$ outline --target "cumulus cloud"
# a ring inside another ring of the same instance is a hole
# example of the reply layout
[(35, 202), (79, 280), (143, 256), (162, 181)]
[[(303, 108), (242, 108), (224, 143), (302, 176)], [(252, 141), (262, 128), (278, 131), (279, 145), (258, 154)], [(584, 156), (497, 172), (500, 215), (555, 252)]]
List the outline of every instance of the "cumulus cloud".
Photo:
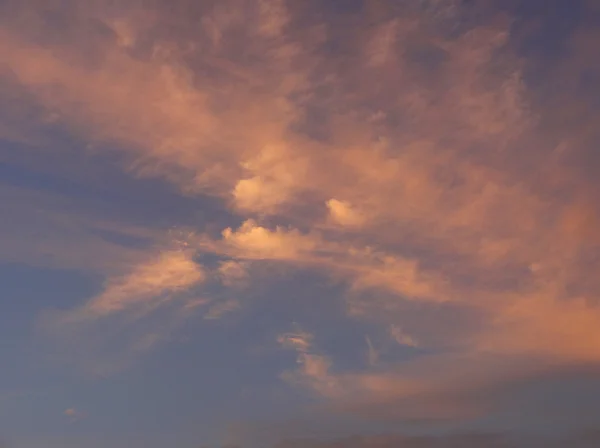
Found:
[(225, 229), (222, 233), (224, 243), (234, 251), (238, 253), (240, 258), (261, 259), (273, 259), (292, 260), (300, 258), (304, 254), (311, 251), (315, 246), (313, 239), (308, 236), (303, 235), (295, 229), (288, 230), (283, 228), (277, 228), (273, 230), (258, 225), (255, 221), (247, 220), (235, 231), (230, 228)]

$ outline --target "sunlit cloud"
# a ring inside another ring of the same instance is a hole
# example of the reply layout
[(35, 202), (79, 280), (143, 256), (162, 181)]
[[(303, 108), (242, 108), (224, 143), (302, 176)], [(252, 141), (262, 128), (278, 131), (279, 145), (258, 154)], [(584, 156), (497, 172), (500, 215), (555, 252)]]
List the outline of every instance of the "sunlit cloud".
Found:
[(71, 354), (66, 355), (92, 373), (104, 375), (128, 367), (137, 358), (171, 340), (179, 328), (190, 319), (201, 315), (205, 319), (216, 320), (240, 308), (240, 301), (233, 299), (226, 300), (214, 295), (208, 295), (204, 289), (211, 276), (193, 258), (193, 252), (176, 248), (156, 251), (147, 255), (146, 259), (130, 268), (128, 272), (107, 279), (102, 292), (86, 301), (78, 307), (62, 310), (51, 310), (42, 315), (39, 325), (40, 329), (45, 335), (70, 348)]
[(221, 263), (217, 270), (217, 274), (225, 286), (243, 286), (249, 281), (249, 266), (243, 262), (229, 260)]
[(224, 243), (234, 251), (238, 251), (242, 257), (246, 258), (263, 259), (288, 259), (292, 260), (300, 257), (310, 251), (315, 247), (315, 242), (308, 236), (302, 235), (299, 231), (293, 229), (289, 230), (281, 228), (277, 228), (273, 230), (260, 226), (252, 220), (248, 220), (243, 223), (238, 230), (235, 231), (230, 228), (225, 229), (222, 233)]
[(204, 319), (218, 319), (226, 314), (239, 309), (242, 306), (238, 300), (231, 299), (220, 302), (214, 304), (208, 311), (204, 316)]
[(403, 331), (401, 327), (397, 325), (392, 325), (389, 330), (390, 335), (398, 344), (416, 347), (418, 346), (418, 342), (411, 336)]
[(162, 300), (167, 300), (178, 292), (185, 291), (194, 285), (204, 280), (205, 276), (201, 268), (182, 251), (162, 252), (154, 259), (134, 268), (131, 272), (124, 276), (111, 279), (107, 281), (103, 292), (86, 303), (81, 309), (70, 312), (64, 319), (65, 323), (97, 319), (138, 308), (151, 308), (160, 304)]
[(358, 212), (351, 207), (351, 205), (346, 202), (335, 199), (329, 199), (326, 204), (329, 210), (330, 216), (333, 221), (344, 226), (359, 226), (363, 223), (364, 217)]
[[(513, 16), (479, 6), (476, 24), (462, 2), (372, 2), (344, 28), (323, 14), (304, 13), (288, 1), (233, 1), (199, 2), (192, 18), (153, 7), (95, 5), (67, 9), (69, 28), (61, 31), (47, 23), (33, 2), (24, 2), (18, 25), (0, 27), (3, 85), (17, 84), (27, 95), (27, 101), (52, 118), (53, 126), (89, 143), (90, 158), (109, 152), (132, 177), (161, 179), (187, 197), (215, 199), (230, 212), (229, 221), (187, 227), (179, 249), (162, 249), (166, 235), (152, 235), (159, 251), (123, 264), (107, 275), (102, 291), (76, 308), (56, 312), (49, 325), (58, 333), (70, 324), (85, 333), (106, 320), (121, 319), (128, 331), (152, 314), (159, 322), (130, 338), (132, 352), (148, 352), (174, 328), (179, 317), (196, 312), (206, 320), (217, 319), (242, 308), (241, 291), (287, 279), (278, 274), (296, 271), (318, 274), (343, 290), (343, 317), (383, 328), (387, 339), (415, 357), (387, 360), (374, 338), (362, 336), (352, 349), (366, 362), (350, 371), (316, 346), (320, 333), (289, 332), (275, 338), (283, 348), (295, 351), (297, 364), (281, 375), (289, 384), (306, 389), (333, 409), (386, 418), (470, 418), (491, 412), (495, 405), (474, 399), (473, 390), (489, 390), (524, 376), (540, 375), (548, 370), (600, 361), (599, 257), (600, 231), (597, 179), (585, 172), (595, 147), (599, 114), (572, 89), (566, 113), (559, 100), (542, 102), (543, 91), (531, 81), (531, 62), (521, 54)], [(548, 71), (549, 84), (571, 86), (591, 61), (598, 33), (581, 31), (569, 40), (573, 59)], [(468, 322), (455, 331), (443, 330), (458, 314)], [(216, 257), (215, 266), (199, 265), (204, 255)], [(428, 311), (435, 319), (416, 319)], [(26, 116), (29, 108), (14, 112)]]
[(297, 357), (296, 361), (298, 365), (297, 370), (284, 372), (282, 378), (288, 382), (310, 388), (326, 396), (332, 396), (338, 394), (339, 385), (335, 378), (330, 371), (332, 364), (330, 359), (325, 355), (317, 353), (313, 346), (313, 335), (302, 331), (293, 333), (289, 333), (281, 335), (277, 338), (278, 342), (285, 348), (292, 349), (297, 352)]

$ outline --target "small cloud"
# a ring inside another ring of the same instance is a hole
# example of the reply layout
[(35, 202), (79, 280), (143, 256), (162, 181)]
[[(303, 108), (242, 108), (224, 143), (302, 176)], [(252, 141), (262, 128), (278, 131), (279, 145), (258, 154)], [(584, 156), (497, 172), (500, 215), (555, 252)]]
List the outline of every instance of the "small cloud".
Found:
[(204, 319), (208, 319), (213, 320), (221, 318), (224, 315), (235, 310), (240, 309), (241, 305), (239, 301), (234, 299), (226, 300), (227, 301), (217, 303), (211, 307), (208, 311), (204, 316)]
[(259, 175), (249, 179), (240, 179), (237, 183), (233, 193), (237, 206), (242, 209), (247, 210), (255, 210), (268, 209), (282, 202), (286, 199), (286, 195), (277, 188), (268, 184)]
[(306, 170), (305, 162), (300, 158), (285, 144), (270, 144), (257, 151), (255, 156), (241, 163), (249, 176), (238, 180), (232, 192), (236, 206), (240, 209), (246, 211), (272, 212), (279, 206), (290, 200), (294, 191), (301, 182)]
[(165, 338), (163, 334), (157, 333), (148, 333), (144, 334), (137, 339), (132, 342), (130, 348), (133, 352), (146, 352), (150, 350), (156, 346), (160, 342)]
[(367, 357), (369, 365), (373, 366), (377, 364), (379, 361), (379, 353), (377, 349), (375, 349), (369, 336), (366, 337), (366, 341), (368, 348), (368, 350)]
[[(133, 266), (125, 273), (109, 277), (105, 283), (104, 291), (77, 307), (69, 310), (51, 310), (42, 315), (39, 323), (41, 331), (58, 345), (70, 347), (64, 351), (86, 370), (96, 374), (108, 374), (128, 366), (135, 358), (153, 349), (160, 343), (169, 339), (173, 331), (180, 327), (191, 311), (209, 302), (201, 298), (189, 297), (190, 290), (203, 282), (205, 277), (202, 267), (193, 260), (191, 253), (175, 250), (156, 254)], [(161, 313), (160, 321), (154, 318)]]
[(116, 314), (155, 307), (168, 296), (178, 293), (184, 292), (205, 279), (205, 274), (201, 267), (192, 260), (190, 255), (180, 251), (161, 252), (159, 255), (133, 267), (128, 273), (107, 279), (104, 291), (90, 300), (81, 307), (59, 314), (58, 325), (90, 322)]
[(294, 350), (298, 353), (296, 361), (299, 367), (295, 370), (291, 371), (287, 371), (282, 374), (282, 378), (291, 384), (301, 385), (307, 387), (324, 396), (333, 396), (339, 393), (339, 384), (337, 380), (330, 372), (332, 365), (331, 359), (327, 356), (313, 352), (313, 335), (304, 331), (298, 330), (297, 331), (283, 334), (276, 339), (282, 347)]
[(221, 263), (217, 271), (220, 281), (226, 286), (241, 286), (245, 284), (248, 279), (248, 268), (246, 263), (233, 260), (229, 260)]
[(329, 216), (332, 221), (343, 226), (352, 227), (357, 227), (362, 225), (365, 221), (364, 216), (351, 206), (349, 202), (337, 200), (338, 199), (331, 199), (326, 202), (326, 204), (329, 211)]
[(124, 48), (131, 48), (135, 45), (136, 41), (135, 33), (130, 24), (125, 20), (121, 20), (117, 19), (109, 22), (106, 24), (114, 31), (118, 46)]
[(396, 325), (392, 325), (389, 330), (390, 335), (398, 344), (413, 347), (418, 347), (418, 342), (411, 336), (404, 332), (402, 328)]
[(136, 267), (127, 275), (111, 279), (106, 284), (106, 288), (104, 292), (90, 301), (82, 311), (85, 316), (95, 317), (102, 316), (125, 310), (129, 308), (146, 304), (163, 294), (167, 293), (183, 291), (204, 280), (205, 276), (203, 270), (192, 260), (190, 255), (182, 251), (162, 252), (158, 257)]
[(311, 251), (315, 247), (316, 243), (311, 237), (302, 234), (296, 230), (288, 230), (278, 227), (274, 230), (259, 226), (254, 220), (246, 220), (237, 231), (227, 228), (222, 232), (223, 240), (234, 249), (240, 252), (240, 256), (257, 259), (296, 259), (303, 253)]
[(302, 353), (306, 353), (311, 348), (313, 337), (311, 334), (303, 331), (297, 331), (283, 334), (278, 336), (277, 340), (279, 344), (283, 347), (288, 349), (292, 349)]
[(390, 62), (394, 57), (394, 47), (396, 43), (396, 39), (398, 32), (399, 24), (397, 20), (393, 20), (379, 27), (374, 34), (367, 47), (367, 55), (370, 66), (377, 67), (384, 65), (386, 62)]
[(63, 413), (63, 415), (70, 419), (72, 421), (80, 420), (81, 419), (85, 417), (85, 414), (75, 408), (67, 408)]
[(184, 310), (188, 311), (192, 311), (204, 306), (211, 302), (210, 301), (209, 299), (201, 298), (197, 298), (195, 299), (189, 300), (184, 307)]

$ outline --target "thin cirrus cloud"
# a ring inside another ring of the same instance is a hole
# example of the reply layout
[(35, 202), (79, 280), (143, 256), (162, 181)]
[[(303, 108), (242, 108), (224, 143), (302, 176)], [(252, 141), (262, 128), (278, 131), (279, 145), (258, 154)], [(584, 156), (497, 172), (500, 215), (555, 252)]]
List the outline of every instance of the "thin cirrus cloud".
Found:
[(132, 265), (126, 273), (109, 277), (105, 282), (102, 292), (75, 308), (47, 310), (38, 322), (39, 330), (57, 340), (59, 344), (70, 348), (69, 361), (78, 363), (88, 372), (99, 375), (114, 373), (127, 367), (141, 355), (145, 354), (171, 338), (180, 326), (194, 316), (201, 315), (206, 319), (218, 319), (240, 308), (239, 300), (221, 298), (217, 295), (205, 298), (207, 284), (220, 282), (218, 275), (207, 271), (193, 257), (193, 252), (180, 247), (158, 250), (146, 254), (146, 259)]
[[(600, 242), (597, 180), (586, 174), (585, 160), (591, 161), (598, 115), (572, 84), (584, 70), (591, 42), (599, 36), (589, 27), (567, 38), (571, 56), (553, 61), (537, 87), (529, 78), (537, 63), (523, 56), (511, 11), (495, 12), (485, 1), (475, 6), (437, 2), (401, 3), (370, 2), (349, 28), (326, 14), (309, 14), (285, 1), (179, 2), (167, 10), (158, 1), (152, 8), (110, 6), (102, 2), (56, 10), (69, 19), (65, 30), (45, 20), (34, 2), (23, 2), (14, 27), (3, 23), (0, 34), (6, 82), (17, 82), (35, 105), (54, 115), (56, 125), (90, 142), (90, 157), (108, 146), (133, 176), (165, 179), (185, 195), (214, 195), (240, 220), (222, 225), (219, 233), (192, 227), (184, 240), (189, 253), (211, 253), (225, 259), (216, 272), (224, 288), (253, 284), (252, 267), (273, 264), (320, 273), (344, 286), (347, 318), (387, 326), (390, 340), (428, 353), (413, 361), (365, 364), (363, 371), (338, 371), (334, 353), (313, 352), (313, 339), (302, 335), (283, 335), (279, 343), (297, 351), (298, 366), (283, 377), (313, 392), (334, 408), (394, 416), (394, 403), (407, 403), (399, 418), (410, 418), (412, 408), (419, 418), (460, 418), (488, 412), (491, 406), (457, 393), (475, 382), (485, 389), (548, 369), (599, 362), (598, 251)], [(61, 317), (78, 321), (135, 310), (141, 313), (202, 282), (206, 276), (189, 254), (165, 252), (158, 259), (107, 281), (105, 291)], [(423, 309), (433, 310), (440, 323), (456, 313), (477, 317), (459, 338), (450, 331), (443, 342), (429, 338), (436, 322), (404, 330)], [(582, 120), (561, 120), (560, 95), (541, 101), (543, 90), (556, 84), (570, 86), (569, 110)], [(209, 310), (206, 318), (216, 317), (239, 306), (233, 299)]]
[(108, 280), (102, 293), (88, 302), (83, 308), (75, 313), (74, 320), (101, 318), (105, 316), (127, 310), (140, 304), (152, 306), (151, 298), (159, 297), (165, 293), (176, 293), (182, 290), (186, 290), (205, 279), (205, 275), (201, 268), (182, 251), (162, 252), (156, 259), (135, 267), (133, 271), (126, 276)]
[[(56, 269), (70, 269), (85, 272), (97, 272), (107, 275), (113, 275), (144, 258), (146, 249), (162, 238), (162, 231), (135, 224), (124, 223), (114, 217), (112, 210), (103, 210), (95, 204), (86, 204), (81, 201), (75, 201), (59, 194), (21, 187), (15, 187), (3, 185), (0, 189), (0, 197), (4, 205), (4, 218), (0, 224), (0, 258), (5, 261), (18, 262)], [(121, 241), (133, 242), (129, 244), (118, 243)]]
[[(181, 318), (193, 313), (200, 306), (209, 302), (198, 303), (197, 297), (190, 297), (188, 291), (205, 280), (206, 275), (200, 266), (190, 258), (190, 254), (179, 249), (152, 255), (142, 263), (133, 266), (126, 274), (107, 279), (102, 292), (78, 307), (66, 310), (50, 310), (43, 314), (39, 322), (40, 330), (56, 339), (59, 344), (70, 348), (70, 358), (92, 373), (104, 375), (128, 366), (137, 354), (143, 354), (165, 339), (179, 325)], [(169, 312), (161, 318), (160, 326), (143, 324), (158, 312)], [(108, 333), (106, 328), (112, 328)]]

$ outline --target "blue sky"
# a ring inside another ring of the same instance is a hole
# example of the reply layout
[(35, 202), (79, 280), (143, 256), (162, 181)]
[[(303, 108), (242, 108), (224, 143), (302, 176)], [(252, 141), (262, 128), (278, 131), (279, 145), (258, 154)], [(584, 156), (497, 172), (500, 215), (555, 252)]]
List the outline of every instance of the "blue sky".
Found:
[(0, 441), (12, 448), (199, 447), (323, 448), (572, 446), (584, 448), (598, 443), (600, 343), (599, 72), (600, 8), (595, 0), (509, 1), (315, 1), (257, 0), (89, 1), (7, 0), (0, 3), (0, 355)]

